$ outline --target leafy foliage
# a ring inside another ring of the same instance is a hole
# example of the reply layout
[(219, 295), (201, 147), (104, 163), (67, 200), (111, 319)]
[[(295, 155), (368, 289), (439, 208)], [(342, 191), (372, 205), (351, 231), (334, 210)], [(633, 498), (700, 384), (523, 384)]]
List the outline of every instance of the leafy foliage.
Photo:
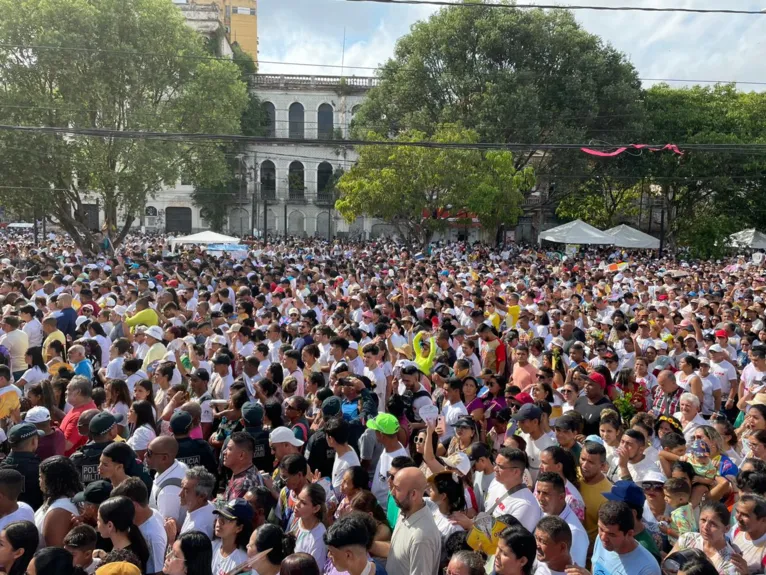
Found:
[[(341, 195), (335, 207), (348, 222), (363, 214), (380, 218), (396, 227), (404, 238), (425, 245), (434, 233), (446, 227), (446, 220), (438, 215), (446, 208), (451, 213), (466, 211), (475, 213), (486, 226), (515, 222), (520, 214), (521, 190), (535, 185), (532, 168), (516, 170), (511, 152), (490, 152), (485, 155), (480, 150), (403, 146), (373, 146), (361, 146), (358, 163), (340, 178), (338, 185)], [(478, 142), (477, 132), (452, 125), (440, 126), (432, 138), (416, 130), (401, 133), (395, 140), (402, 143), (425, 142), (453, 143), (460, 142)], [(380, 135), (370, 132), (367, 136), (370, 140), (381, 139)]]
[[(239, 118), (248, 100), (238, 67), (231, 62), (198, 58), (204, 55), (204, 40), (186, 25), (180, 11), (167, 0), (0, 0), (0, 120), (3, 124), (37, 126), (63, 126), (124, 131), (193, 132), (240, 132)], [(28, 190), (22, 194), (9, 190), (0, 191), (0, 201), (9, 208), (21, 210), (42, 205), (84, 250), (94, 250), (97, 239), (83, 217), (84, 205), (99, 201), (105, 212), (105, 225), (114, 245), (119, 245), (145, 203), (167, 183), (177, 181), (183, 171), (205, 185), (215, 185), (225, 177), (226, 164), (222, 150), (206, 146), (191, 146), (184, 142), (159, 139), (51, 135), (35, 132), (3, 132), (0, 136), (0, 169), (6, 186), (22, 186)], [(51, 49), (20, 46), (55, 46)]]

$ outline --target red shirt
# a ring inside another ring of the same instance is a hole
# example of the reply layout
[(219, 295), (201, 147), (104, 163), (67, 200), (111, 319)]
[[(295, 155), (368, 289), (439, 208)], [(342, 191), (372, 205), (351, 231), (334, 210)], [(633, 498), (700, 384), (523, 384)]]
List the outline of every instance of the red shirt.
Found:
[(73, 444), (72, 448), (65, 451), (65, 455), (69, 456), (80, 447), (86, 443), (88, 438), (85, 436), (80, 435), (77, 428), (80, 414), (91, 409), (97, 409), (96, 404), (91, 400), (89, 403), (79, 407), (73, 408), (70, 412), (66, 414), (61, 423), (60, 428), (64, 435), (66, 440)]

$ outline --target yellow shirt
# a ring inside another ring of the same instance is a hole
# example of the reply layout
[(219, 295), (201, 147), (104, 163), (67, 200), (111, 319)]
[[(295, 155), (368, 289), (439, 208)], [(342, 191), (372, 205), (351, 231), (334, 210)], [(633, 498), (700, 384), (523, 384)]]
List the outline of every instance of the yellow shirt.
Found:
[(43, 358), (47, 358), (48, 350), (50, 344), (54, 341), (59, 341), (66, 349), (66, 337), (62, 331), (56, 330), (47, 336), (44, 341), (42, 348)]
[(508, 306), (507, 311), (506, 321), (510, 328), (515, 328), (520, 314), (521, 309), (519, 305), (515, 305), (513, 306)]
[(592, 485), (588, 484), (581, 479), (579, 490), (582, 496), (585, 507), (585, 517), (584, 526), (587, 532), (592, 545), (598, 532), (598, 512), (601, 505), (607, 501), (602, 493), (611, 491), (612, 483), (605, 477), (599, 483)]
[(144, 325), (148, 327), (159, 325), (159, 321), (157, 313), (152, 308), (147, 308), (126, 319), (125, 322), (131, 329), (132, 333), (136, 325)]
[(145, 357), (143, 362), (142, 367), (145, 371), (154, 361), (162, 361), (166, 354), (167, 350), (165, 346), (161, 343), (157, 342), (150, 348)]
[(20, 409), (20, 403), (19, 396), (11, 384), (10, 384), (0, 389), (0, 419), (4, 419), (9, 417)]

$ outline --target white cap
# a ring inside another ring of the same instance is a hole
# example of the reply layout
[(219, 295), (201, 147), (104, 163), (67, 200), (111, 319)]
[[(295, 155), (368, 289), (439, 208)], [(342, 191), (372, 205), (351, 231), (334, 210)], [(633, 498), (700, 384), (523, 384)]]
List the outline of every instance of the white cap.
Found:
[(26, 422), (35, 424), (38, 423), (43, 423), (51, 419), (49, 410), (45, 407), (41, 406), (35, 406), (26, 412), (24, 420)]
[(300, 447), (303, 446), (304, 442), (296, 438), (292, 430), (286, 427), (278, 427), (271, 431), (269, 438), (270, 444), (287, 443), (296, 447)]
[(658, 471), (649, 471), (644, 473), (642, 479), (639, 483), (665, 483), (667, 480), (666, 476)]
[(359, 348), (359, 344), (355, 341), (350, 341), (349, 344), (349, 349), (357, 350), (357, 352)]
[(82, 326), (82, 324), (89, 321), (89, 318), (85, 316), (78, 316), (75, 322), (76, 327), (78, 328)]
[(121, 305), (118, 305), (111, 309), (117, 316), (123, 317), (127, 311), (126, 307)]
[(107, 307), (112, 308), (116, 306), (116, 300), (110, 297), (105, 299), (105, 304), (103, 304)]
[(211, 343), (212, 344), (227, 345), (227, 341), (225, 337), (221, 335), (214, 335), (209, 338)]
[(708, 351), (714, 353), (722, 353), (726, 351), (719, 344), (715, 344), (711, 346), (710, 347)]
[(457, 452), (444, 459), (445, 464), (450, 467), (458, 470), (462, 475), (466, 475), (470, 472), (472, 465), (467, 455), (462, 452)]
[(164, 335), (162, 329), (158, 326), (152, 326), (145, 330), (145, 335), (153, 338), (159, 341), (162, 341)]

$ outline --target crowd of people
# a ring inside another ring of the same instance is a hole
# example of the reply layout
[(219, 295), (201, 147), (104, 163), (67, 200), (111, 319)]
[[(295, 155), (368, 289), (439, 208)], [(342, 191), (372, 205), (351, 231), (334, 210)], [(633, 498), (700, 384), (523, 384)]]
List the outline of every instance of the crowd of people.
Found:
[(719, 262), (682, 262), (612, 249), (565, 255), (532, 247), (437, 244), (418, 254), (390, 241), (349, 243), (287, 238), (253, 242), (241, 261), (194, 245), (173, 253), (162, 238), (131, 236), (114, 253), (85, 256), (64, 236), (53, 236), (38, 246), (24, 236), (0, 238), (0, 571), (7, 573), (217, 575), (373, 575), (656, 575), (748, 575), (766, 571), (766, 270), (742, 256)]

